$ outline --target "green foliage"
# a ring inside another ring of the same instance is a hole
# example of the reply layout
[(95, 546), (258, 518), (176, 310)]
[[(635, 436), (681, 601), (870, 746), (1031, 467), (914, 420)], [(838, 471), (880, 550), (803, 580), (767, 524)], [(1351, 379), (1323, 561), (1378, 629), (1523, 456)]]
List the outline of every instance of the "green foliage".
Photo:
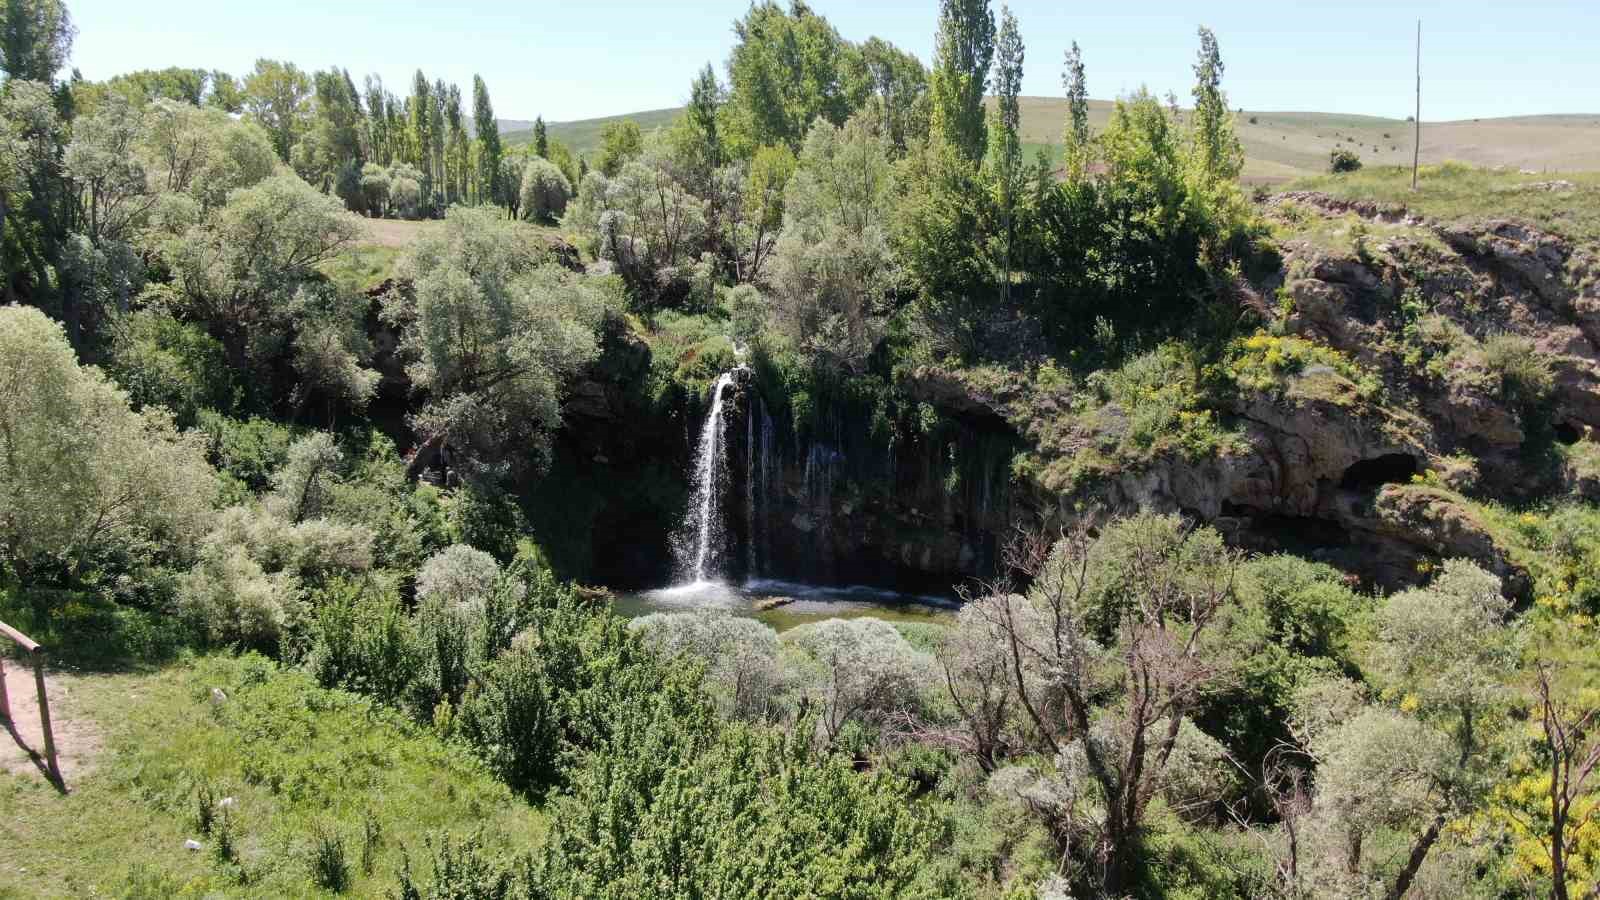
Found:
[(159, 407), (133, 412), (128, 397), (95, 368), (80, 367), (61, 327), (38, 310), (13, 305), (0, 308), (0, 508), (0, 558), (26, 583), (39, 567), (60, 567), (75, 574), (88, 555), (110, 549), (185, 557), (204, 528), (217, 485), (196, 435), (177, 432), (169, 413)]
[(308, 660), (310, 669), (324, 687), (341, 687), (370, 696), (386, 705), (397, 706), (405, 699), (418, 669), (418, 638), (395, 592), (373, 579), (335, 580), (312, 596), (311, 603), (315, 610), (314, 643)]
[(1546, 401), (1554, 388), (1554, 378), (1549, 357), (1537, 350), (1530, 338), (1507, 333), (1498, 333), (1487, 336), (1482, 343), (1483, 362), (1490, 374), (1498, 380), (1500, 396), (1509, 404), (1527, 413), (1537, 408)]
[(1227, 369), (1228, 375), (1239, 388), (1293, 399), (1330, 401), (1342, 406), (1351, 406), (1375, 400), (1383, 387), (1378, 376), (1336, 350), (1293, 335), (1275, 336), (1262, 330), (1248, 337), (1237, 340), (1232, 344)]
[(543, 663), (530, 646), (516, 647), (487, 665), (480, 682), (465, 699), (458, 722), (461, 735), (474, 747), (496, 773), (514, 791), (531, 796), (558, 780), (560, 723), (545, 688)]
[(1342, 149), (1336, 149), (1331, 151), (1328, 171), (1332, 174), (1340, 174), (1354, 172), (1360, 170), (1363, 164), (1358, 154), (1352, 150)]
[(931, 130), (936, 139), (948, 145), (970, 164), (983, 159), (987, 144), (983, 99), (989, 88), (990, 65), (995, 51), (996, 26), (989, 0), (941, 0), (939, 22), (929, 90), (931, 102)]
[(631, 120), (623, 120), (606, 125), (601, 134), (601, 149), (595, 166), (600, 173), (609, 178), (619, 174), (623, 166), (639, 156), (643, 149), (643, 138), (639, 126)]
[(401, 262), (401, 273), (415, 280), (415, 298), (393, 294), (383, 310), (386, 318), (402, 328), (402, 351), (411, 362), (407, 369), (416, 390), (426, 391), (427, 401), (411, 422), (424, 440), (447, 445), (468, 456), (466, 462), (488, 467), (503, 462), (526, 466), (530, 447), (536, 453), (559, 418), (560, 388), (565, 379), (597, 355), (596, 333), (606, 298), (593, 286), (552, 265), (541, 265), (543, 254), (524, 230), (486, 211), (457, 208), (450, 212), (443, 228), (420, 239)]
[(554, 223), (560, 220), (566, 209), (572, 188), (567, 176), (553, 163), (544, 159), (529, 160), (523, 171), (519, 209), (523, 215), (536, 222)]
[(127, 393), (136, 407), (159, 406), (169, 409), (180, 427), (194, 426), (201, 409), (231, 410), (237, 399), (221, 344), (195, 325), (187, 324), (156, 310), (143, 310), (128, 315), (116, 329), (111, 359), (106, 369), (110, 375)]
[(772, 309), (775, 325), (788, 340), (824, 369), (859, 373), (884, 332), (886, 298), (899, 277), (888, 239), (894, 185), (883, 143), (859, 117), (839, 129), (820, 121), (810, 130), (784, 199), (784, 229), (774, 252), (772, 278), (779, 302)]
[(343, 837), (336, 830), (320, 827), (314, 832), (311, 862), (312, 881), (316, 886), (333, 893), (342, 893), (350, 886), (351, 878), (350, 866), (346, 856)]
[(786, 145), (797, 153), (808, 131), (818, 119), (839, 127), (863, 104), (869, 91), (868, 72), (858, 48), (843, 39), (827, 20), (802, 4), (786, 12), (775, 2), (764, 0), (752, 5), (744, 17), (733, 24), (737, 41), (728, 59), (730, 86), (724, 111), (726, 141), (734, 155), (748, 159), (759, 147)]

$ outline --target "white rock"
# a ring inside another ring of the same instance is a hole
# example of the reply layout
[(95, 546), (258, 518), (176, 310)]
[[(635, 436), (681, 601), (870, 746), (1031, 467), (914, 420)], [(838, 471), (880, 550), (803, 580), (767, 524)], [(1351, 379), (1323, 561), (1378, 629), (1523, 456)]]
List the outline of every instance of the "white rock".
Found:
[(221, 799), (218, 804), (219, 807), (225, 809), (231, 808), (235, 806), (237, 802), (236, 798), (229, 796)]
[(185, 849), (192, 851), (197, 851), (202, 848), (202, 844), (198, 841), (192, 838), (186, 840), (184, 844)]
[(228, 699), (227, 695), (219, 688), (211, 688), (211, 702), (215, 705), (220, 705)]

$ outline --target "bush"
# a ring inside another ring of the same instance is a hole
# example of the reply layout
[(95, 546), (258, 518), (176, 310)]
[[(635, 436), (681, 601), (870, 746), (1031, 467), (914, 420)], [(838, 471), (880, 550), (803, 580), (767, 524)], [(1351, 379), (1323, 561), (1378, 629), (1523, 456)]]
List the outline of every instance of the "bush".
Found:
[(529, 161), (524, 171), (520, 188), (521, 196), (520, 205), (524, 215), (532, 221), (553, 224), (563, 217), (573, 188), (567, 178), (555, 164), (543, 158), (536, 158)]
[(1543, 403), (1554, 388), (1554, 378), (1548, 357), (1538, 351), (1530, 338), (1507, 333), (1498, 333), (1487, 336), (1482, 343), (1485, 367), (1498, 378), (1502, 398), (1508, 403), (1518, 406), (1525, 412)]
[(193, 426), (201, 408), (230, 409), (237, 400), (222, 344), (196, 325), (183, 323), (164, 313), (146, 309), (120, 318), (107, 371), (128, 392), (135, 407), (163, 406), (172, 411), (179, 426)]
[(461, 733), (497, 774), (512, 790), (534, 799), (541, 788), (556, 781), (559, 729), (556, 714), (546, 693), (540, 657), (530, 648), (521, 646), (490, 664), (481, 681), (464, 701), (459, 720)]
[(789, 662), (806, 698), (820, 711), (818, 725), (829, 742), (835, 740), (849, 722), (873, 725), (892, 712), (917, 709), (920, 685), (933, 682), (931, 656), (914, 650), (893, 626), (873, 617), (854, 619), (832, 619), (796, 628), (784, 635), (784, 643), (793, 650)]
[(724, 611), (707, 610), (687, 613), (655, 613), (633, 621), (631, 627), (642, 633), (646, 642), (667, 658), (683, 655), (706, 667), (707, 682), (725, 715), (760, 719), (772, 709), (781, 690), (781, 679), (777, 663), (778, 641), (773, 629), (753, 619), (733, 616)]
[(1335, 149), (1330, 154), (1329, 172), (1335, 174), (1354, 172), (1362, 169), (1362, 162), (1358, 154), (1351, 150)]
[(411, 688), (417, 672), (417, 637), (393, 590), (370, 580), (356, 581), (337, 580), (313, 597), (315, 638), (310, 657), (310, 669), (324, 687), (344, 687), (370, 695), (382, 703), (397, 705)]
[(416, 578), (416, 591), (419, 601), (425, 602), (436, 599), (453, 609), (480, 609), (495, 587), (500, 575), (500, 567), (492, 556), (465, 544), (455, 544), (431, 556), (423, 565)]
[(349, 887), (351, 878), (342, 836), (333, 828), (325, 826), (318, 828), (313, 838), (313, 848), (311, 866), (313, 880), (316, 885), (334, 893), (342, 893)]

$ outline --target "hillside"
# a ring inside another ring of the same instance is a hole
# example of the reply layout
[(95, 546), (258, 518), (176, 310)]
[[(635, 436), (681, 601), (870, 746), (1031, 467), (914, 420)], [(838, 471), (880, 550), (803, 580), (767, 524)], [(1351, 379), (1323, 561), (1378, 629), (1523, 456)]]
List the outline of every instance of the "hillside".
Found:
[[(1367, 165), (1408, 165), (1411, 158), (1410, 123), (1400, 119), (1312, 112), (1242, 110), (1237, 127), (1246, 152), (1245, 179), (1260, 183), (1274, 183), (1324, 171), (1331, 150), (1354, 147)], [(1579, 114), (1480, 119), (1423, 124), (1423, 161), (1457, 160), (1485, 167), (1501, 166), (1540, 171), (1579, 171), (1600, 169), (1600, 115)], [(682, 110), (674, 108), (594, 119), (549, 124), (549, 136), (562, 140), (579, 155), (591, 154), (598, 146), (601, 129), (611, 122), (632, 118), (645, 132), (669, 124)], [(1023, 97), (1022, 135), (1029, 153), (1058, 144), (1067, 102), (1060, 97)], [(501, 128), (509, 145), (521, 145), (532, 139), (531, 123), (504, 121)], [(1113, 106), (1110, 101), (1091, 101), (1091, 124), (1097, 130), (1104, 127)]]
[[(579, 156), (591, 155), (600, 146), (600, 135), (606, 125), (632, 118), (645, 132), (669, 125), (683, 110), (679, 107), (567, 122), (547, 122), (547, 132), (550, 138), (558, 139), (570, 147)], [(507, 146), (520, 146), (531, 142), (533, 123), (514, 120), (501, 120), (502, 137)], [(512, 129), (513, 124), (521, 127)]]

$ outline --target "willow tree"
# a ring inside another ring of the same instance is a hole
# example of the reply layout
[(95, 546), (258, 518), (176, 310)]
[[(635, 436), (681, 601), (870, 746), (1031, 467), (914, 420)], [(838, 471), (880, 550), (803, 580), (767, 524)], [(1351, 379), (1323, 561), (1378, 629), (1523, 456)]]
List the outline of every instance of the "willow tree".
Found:
[(425, 446), (416, 455), (419, 467), (446, 445), (482, 475), (502, 464), (515, 468), (533, 462), (559, 419), (563, 383), (597, 355), (597, 328), (605, 305), (600, 291), (545, 261), (547, 251), (514, 224), (486, 211), (458, 207), (448, 211), (443, 228), (420, 239), (401, 262), (400, 272), (415, 283), (414, 299), (393, 297), (383, 314), (402, 329), (402, 345), (413, 386), (427, 398), (411, 422)]
[(62, 326), (32, 307), (0, 306), (0, 560), (26, 585), (60, 572), (74, 578), (91, 555), (109, 550), (134, 550), (159, 544), (180, 557), (203, 533), (217, 485), (198, 435), (178, 433), (169, 414), (159, 407), (134, 413), (125, 394), (96, 369), (79, 366)]

